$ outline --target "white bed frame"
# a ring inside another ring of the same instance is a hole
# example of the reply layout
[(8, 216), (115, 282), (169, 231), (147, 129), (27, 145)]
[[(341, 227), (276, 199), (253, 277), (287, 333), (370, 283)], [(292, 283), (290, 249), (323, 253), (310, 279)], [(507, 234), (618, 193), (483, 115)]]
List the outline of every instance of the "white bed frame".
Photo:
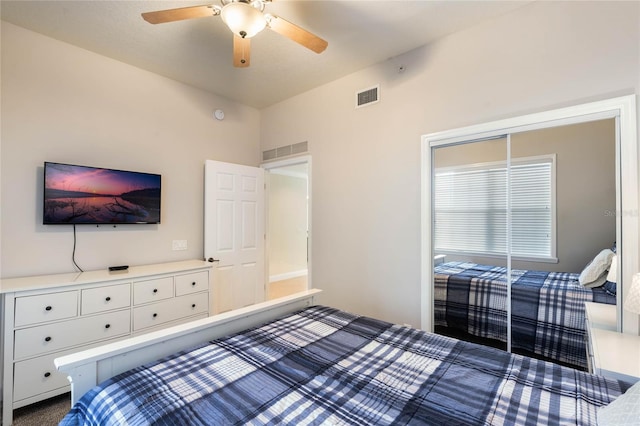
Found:
[(306, 307), (314, 305), (314, 299), (322, 290), (312, 289), (289, 296), (216, 315), (203, 319), (183, 324), (68, 355), (54, 359), (54, 364), (59, 371), (66, 373), (71, 384), (71, 405), (75, 404), (85, 393), (101, 382), (122, 372), (207, 341), (260, 325), (268, 321)]

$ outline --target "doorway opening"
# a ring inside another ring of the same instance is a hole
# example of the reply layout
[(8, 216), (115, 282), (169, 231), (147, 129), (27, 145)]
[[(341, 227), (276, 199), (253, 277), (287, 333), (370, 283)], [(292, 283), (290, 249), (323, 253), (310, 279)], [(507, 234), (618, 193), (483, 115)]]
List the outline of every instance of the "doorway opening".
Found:
[(311, 162), (310, 155), (266, 163), (261, 166), (265, 169), (266, 197), (266, 263), (267, 275), (266, 295), (268, 300), (286, 296), (311, 288), (310, 278), (311, 198), (310, 192)]

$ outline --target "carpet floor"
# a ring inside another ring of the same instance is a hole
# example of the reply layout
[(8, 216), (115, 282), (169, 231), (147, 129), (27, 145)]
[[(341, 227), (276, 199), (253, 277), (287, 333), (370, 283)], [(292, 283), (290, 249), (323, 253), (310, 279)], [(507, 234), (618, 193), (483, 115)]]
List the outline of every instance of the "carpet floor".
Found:
[(14, 410), (14, 419), (13, 426), (42, 426), (57, 425), (70, 409), (70, 394), (68, 393)]

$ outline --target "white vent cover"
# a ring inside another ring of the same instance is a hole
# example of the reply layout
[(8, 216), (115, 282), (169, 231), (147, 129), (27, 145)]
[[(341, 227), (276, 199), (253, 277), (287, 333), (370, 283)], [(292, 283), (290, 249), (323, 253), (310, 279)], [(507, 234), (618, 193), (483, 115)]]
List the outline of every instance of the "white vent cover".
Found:
[(266, 161), (297, 154), (304, 153), (308, 151), (308, 141), (298, 143), (294, 144), (280, 147), (268, 150), (263, 152), (263, 161)]
[(379, 94), (380, 84), (374, 86), (360, 91), (356, 93), (356, 108), (358, 108), (375, 103), (379, 102)]

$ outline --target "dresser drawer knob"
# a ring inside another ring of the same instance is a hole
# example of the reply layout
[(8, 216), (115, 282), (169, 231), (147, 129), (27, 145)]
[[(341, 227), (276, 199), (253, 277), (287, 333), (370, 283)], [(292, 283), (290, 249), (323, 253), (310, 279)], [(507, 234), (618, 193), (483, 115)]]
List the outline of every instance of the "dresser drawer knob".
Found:
[(152, 316), (154, 317), (152, 318), (156, 318), (158, 314), (156, 313), (155, 312)]
[(192, 303), (192, 308), (195, 308), (196, 306), (195, 302), (193, 305)]
[(48, 336), (43, 339), (47, 342), (51, 341), (53, 339), (49, 336)]
[(192, 282), (192, 286), (196, 286), (196, 282), (194, 282), (196, 281)]
[(158, 291), (157, 287), (156, 289), (153, 289), (153, 293), (157, 293)]
[(46, 306), (45, 309), (46, 311), (50, 311), (52, 310), (52, 306)]
[(110, 324), (106, 324), (105, 327), (107, 329), (111, 328), (110, 327)]
[(46, 378), (50, 377), (51, 373), (50, 372), (46, 372), (45, 374), (44, 372), (44, 377)]
[(106, 302), (109, 302), (111, 299), (108, 295), (105, 299)]

